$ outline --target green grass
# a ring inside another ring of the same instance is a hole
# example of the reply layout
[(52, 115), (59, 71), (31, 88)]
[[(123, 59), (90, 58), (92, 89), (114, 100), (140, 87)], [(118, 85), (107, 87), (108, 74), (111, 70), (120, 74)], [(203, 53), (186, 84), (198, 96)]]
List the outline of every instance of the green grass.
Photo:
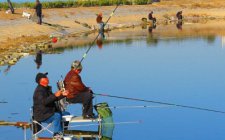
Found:
[[(96, 6), (107, 6), (119, 4), (126, 5), (133, 5), (131, 4), (141, 5), (151, 3), (151, 0), (57, 0), (53, 1), (48, 1), (42, 2), (43, 9), (44, 8), (59, 8), (76, 7), (81, 6), (85, 7)], [(14, 2), (12, 3), (15, 8), (32, 8), (35, 6), (35, 2), (28, 2), (16, 3)], [(0, 3), (0, 9), (8, 9), (8, 3), (4, 2)]]
[(8, 3), (4, 2), (2, 3), (0, 3), (0, 9), (2, 9), (7, 10), (8, 8)]

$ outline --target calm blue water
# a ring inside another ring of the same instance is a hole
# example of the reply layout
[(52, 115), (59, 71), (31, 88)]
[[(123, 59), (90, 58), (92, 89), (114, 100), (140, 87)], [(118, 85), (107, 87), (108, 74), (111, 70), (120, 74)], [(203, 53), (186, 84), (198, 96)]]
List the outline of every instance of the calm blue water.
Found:
[[(94, 92), (129, 97), (194, 106), (218, 110), (225, 111), (225, 49), (221, 47), (221, 38), (217, 37), (213, 40), (209, 41), (201, 37), (197, 38), (188, 38), (180, 40), (174, 39), (160, 39), (157, 43), (153, 44), (149, 43), (145, 40), (136, 40), (128, 42), (105, 44), (101, 50), (94, 46), (83, 63), (84, 68), (82, 72), (83, 81), (92, 88)], [(224, 131), (225, 129), (225, 114), (175, 107), (161, 107), (159, 108), (143, 108), (121, 109), (112, 109), (113, 113), (114, 122), (129, 122), (142, 121), (138, 124), (124, 124), (116, 125), (113, 134), (113, 140), (144, 140), (148, 139), (157, 140), (194, 140), (198, 139), (205, 140), (221, 140), (225, 139)], [(56, 91), (56, 83), (60, 78), (61, 75), (65, 76), (73, 60), (80, 59), (87, 48), (67, 50), (60, 54), (49, 54), (43, 55), (43, 64), (39, 70), (36, 69), (36, 65), (32, 56), (24, 58), (16, 65), (11, 67), (8, 73), (4, 71), (7, 67), (0, 67), (0, 81), (1, 91), (0, 102), (5, 101), (9, 103), (0, 104), (1, 111), (0, 120), (13, 121), (29, 121), (30, 115), (30, 108), (32, 104), (32, 98), (33, 92), (36, 86), (35, 81), (35, 75), (39, 72), (49, 72), (49, 79), (54, 91)], [(102, 102), (107, 102), (111, 106), (148, 105), (158, 105), (148, 103), (104, 97), (95, 97), (95, 103)], [(12, 127), (0, 127), (0, 140), (11, 139), (23, 139), (23, 130)], [(68, 110), (73, 114), (81, 115), (81, 105), (71, 105)], [(80, 129), (90, 129), (85, 127), (77, 128)], [(27, 131), (28, 135), (31, 132)]]

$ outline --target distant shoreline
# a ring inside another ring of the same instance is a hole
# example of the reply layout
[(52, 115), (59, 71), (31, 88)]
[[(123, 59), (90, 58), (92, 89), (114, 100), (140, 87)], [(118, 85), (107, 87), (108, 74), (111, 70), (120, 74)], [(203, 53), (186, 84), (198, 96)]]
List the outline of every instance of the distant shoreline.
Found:
[[(125, 0), (121, 1), (115, 0), (100, 0), (102, 1), (96, 0), (75, 0), (41, 0), (42, 6), (42, 7), (46, 9), (49, 8), (67, 8), (84, 7), (102, 6), (123, 5), (141, 5), (152, 4), (152, 0)], [(14, 8), (33, 8), (35, 5), (35, 0), (31, 1), (26, 1), (20, 0), (22, 1), (14, 2), (16, 1), (11, 1), (13, 5)], [(2, 2), (4, 1), (0, 2), (0, 9), (4, 9), (7, 10), (8, 8), (8, 4), (6, 1)]]

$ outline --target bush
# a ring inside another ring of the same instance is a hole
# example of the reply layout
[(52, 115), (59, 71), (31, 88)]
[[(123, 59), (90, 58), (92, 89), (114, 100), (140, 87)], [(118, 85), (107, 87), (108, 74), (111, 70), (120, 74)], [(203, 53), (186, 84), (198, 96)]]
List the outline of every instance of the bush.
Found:
[(10, 7), (8, 7), (8, 3), (4, 2), (5, 3), (0, 3), (0, 9), (2, 9), (6, 10)]
[(135, 4), (140, 5), (144, 5), (149, 3), (149, 0), (134, 0)]
[[(42, 2), (43, 9), (44, 8), (57, 8), (72, 7), (85, 6), (83, 7), (98, 6), (107, 6), (119, 4), (128, 5), (136, 4), (140, 5), (147, 4), (152, 2), (152, 0), (64, 0), (54, 0), (52, 1), (46, 1)], [(13, 3), (13, 5), (15, 8), (24, 7), (29, 8), (33, 8), (35, 6), (35, 2), (23, 2), (21, 3)], [(4, 3), (0, 3), (0, 8), (3, 9), (8, 9), (8, 3), (6, 2), (2, 2)]]

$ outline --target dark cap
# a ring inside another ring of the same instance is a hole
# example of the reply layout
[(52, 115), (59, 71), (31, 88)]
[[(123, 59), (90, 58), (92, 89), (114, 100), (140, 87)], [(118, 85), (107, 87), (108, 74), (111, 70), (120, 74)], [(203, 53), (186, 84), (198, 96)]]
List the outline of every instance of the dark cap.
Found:
[(38, 73), (36, 76), (35, 81), (36, 79), (36, 83), (39, 83), (40, 79), (43, 78), (47, 78), (48, 73)]

